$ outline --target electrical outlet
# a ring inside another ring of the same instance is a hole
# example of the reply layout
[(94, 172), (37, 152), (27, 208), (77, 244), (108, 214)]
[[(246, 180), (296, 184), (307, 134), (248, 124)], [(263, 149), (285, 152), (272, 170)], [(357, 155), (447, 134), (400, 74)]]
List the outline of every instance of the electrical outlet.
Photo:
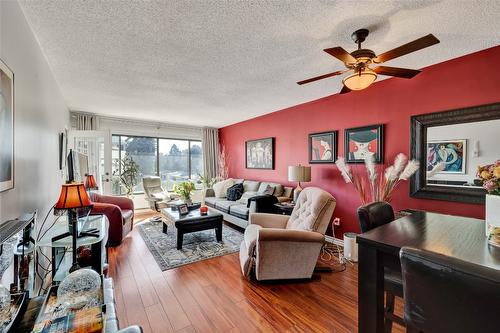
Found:
[(334, 218), (333, 223), (333, 225), (338, 226), (340, 226), (340, 218), (336, 217), (338, 218)]

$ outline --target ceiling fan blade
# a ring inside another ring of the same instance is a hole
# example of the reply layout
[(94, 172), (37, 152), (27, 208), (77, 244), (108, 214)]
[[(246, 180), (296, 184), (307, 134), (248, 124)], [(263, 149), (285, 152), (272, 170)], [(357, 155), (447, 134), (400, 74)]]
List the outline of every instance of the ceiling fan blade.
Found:
[(330, 73), (319, 76), (312, 78), (304, 80), (297, 82), (298, 85), (300, 85), (323, 79), (326, 78), (334, 76), (339, 75), (345, 72), (346, 71), (337, 71)]
[(379, 63), (385, 62), (392, 59), (411, 53), (424, 48), (431, 46), (440, 42), (433, 34), (429, 34), (416, 40), (400, 46), (384, 53), (378, 56), (374, 60), (374, 62)]
[(379, 66), (375, 68), (374, 67), (373, 71), (378, 74), (397, 77), (403, 78), (407, 78), (408, 79), (413, 77), (421, 72), (420, 70), (407, 69), (403, 68), (391, 67), (383, 66)]
[(324, 51), (345, 63), (356, 63), (357, 60), (350, 54), (344, 49), (341, 47), (334, 47), (332, 48), (324, 49)]
[(344, 85), (340, 92), (338, 93), (340, 94), (344, 94), (350, 92), (351, 90)]

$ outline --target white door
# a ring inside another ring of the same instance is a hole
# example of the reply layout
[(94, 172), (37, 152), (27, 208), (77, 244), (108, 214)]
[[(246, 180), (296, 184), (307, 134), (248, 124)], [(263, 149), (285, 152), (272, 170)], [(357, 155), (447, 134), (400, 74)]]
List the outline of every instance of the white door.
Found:
[(99, 191), (104, 194), (111, 194), (112, 157), (111, 152), (111, 135), (109, 131), (99, 130), (70, 130), (68, 133), (68, 150), (72, 149), (87, 156), (89, 163), (89, 174), (93, 174), (99, 187)]

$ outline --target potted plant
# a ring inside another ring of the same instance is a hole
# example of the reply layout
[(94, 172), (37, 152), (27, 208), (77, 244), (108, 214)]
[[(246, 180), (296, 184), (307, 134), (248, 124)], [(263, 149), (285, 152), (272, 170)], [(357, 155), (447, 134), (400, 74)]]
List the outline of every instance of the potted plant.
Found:
[(127, 197), (133, 197), (135, 187), (138, 183), (137, 178), (139, 174), (139, 166), (132, 158), (127, 152), (122, 159), (118, 161), (115, 167), (116, 170), (113, 173), (114, 176), (118, 176), (121, 186), (125, 189), (125, 193)]
[(174, 184), (174, 189), (173, 187), (174, 192), (180, 196), (184, 201), (186, 204), (190, 205), (192, 204), (191, 195), (192, 193), (195, 189), (195, 184), (189, 181), (185, 181), (177, 184)]
[(477, 170), (477, 177), (482, 181), (482, 185), (488, 193), (486, 194), (485, 203), (485, 207), (486, 211), (485, 218), (486, 235), (489, 243), (500, 248), (500, 160), (497, 160), (495, 163), (484, 166), (479, 166)]

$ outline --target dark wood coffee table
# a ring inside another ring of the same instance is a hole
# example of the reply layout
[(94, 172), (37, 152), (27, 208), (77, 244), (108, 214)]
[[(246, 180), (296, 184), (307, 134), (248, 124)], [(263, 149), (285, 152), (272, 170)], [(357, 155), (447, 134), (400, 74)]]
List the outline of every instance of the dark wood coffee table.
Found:
[(207, 215), (201, 215), (199, 209), (193, 210), (186, 215), (180, 215), (178, 211), (171, 208), (163, 208), (162, 213), (165, 218), (163, 221), (164, 225), (162, 230), (166, 233), (168, 223), (169, 224), (175, 224), (177, 231), (177, 248), (178, 250), (182, 249), (183, 239), (184, 234), (211, 229), (215, 229), (216, 239), (220, 243), (222, 240), (222, 229), (223, 215), (219, 213), (209, 209)]

